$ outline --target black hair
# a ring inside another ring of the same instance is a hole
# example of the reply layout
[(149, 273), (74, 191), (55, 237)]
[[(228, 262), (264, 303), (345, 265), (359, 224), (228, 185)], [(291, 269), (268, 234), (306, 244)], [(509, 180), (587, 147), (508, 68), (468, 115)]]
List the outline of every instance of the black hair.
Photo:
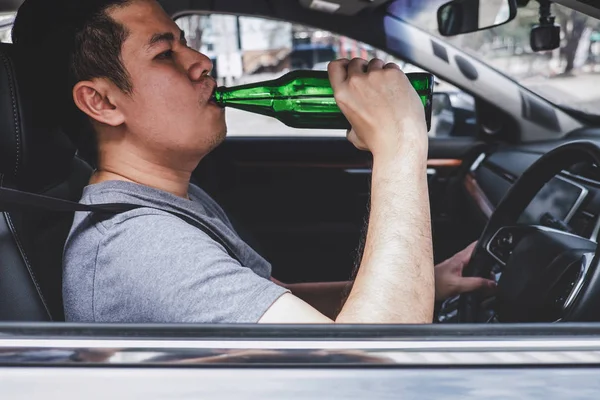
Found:
[(129, 75), (122, 61), (121, 52), (122, 46), (129, 34), (126, 28), (107, 15), (111, 8), (124, 6), (134, 0), (25, 0), (17, 13), (12, 32), (12, 41), (18, 47), (33, 50), (40, 65), (34, 66), (37, 73), (45, 74), (44, 92), (57, 96), (55, 104), (57, 121), (78, 148), (80, 155), (92, 164), (97, 162), (97, 149), (95, 137), (88, 117), (75, 106), (72, 95), (72, 89), (77, 82), (98, 78), (107, 78), (125, 93), (131, 94), (133, 90)]

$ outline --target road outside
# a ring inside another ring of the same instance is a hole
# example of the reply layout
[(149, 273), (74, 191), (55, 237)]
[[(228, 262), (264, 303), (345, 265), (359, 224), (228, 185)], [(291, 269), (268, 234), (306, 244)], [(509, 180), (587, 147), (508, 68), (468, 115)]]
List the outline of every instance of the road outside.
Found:
[(542, 78), (534, 78), (523, 80), (520, 82), (535, 92), (555, 103), (586, 112), (591, 114), (600, 115), (600, 93), (597, 88), (600, 88), (600, 74), (581, 74), (577, 76), (554, 77), (550, 79)]

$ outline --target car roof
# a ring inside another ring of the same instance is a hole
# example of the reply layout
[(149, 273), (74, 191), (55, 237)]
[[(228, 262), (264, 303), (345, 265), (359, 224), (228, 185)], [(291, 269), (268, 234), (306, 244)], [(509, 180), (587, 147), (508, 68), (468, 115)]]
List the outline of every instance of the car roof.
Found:
[[(582, 8), (588, 10), (591, 8), (598, 10), (600, 13), (600, 3), (595, 0), (554, 0), (558, 3), (561, 3), (570, 7), (583, 11)], [(0, 12), (7, 12), (16, 11), (20, 5), (25, 0), (0, 0)], [(171, 10), (175, 4), (180, 4), (189, 7), (190, 2), (192, 6), (195, 1), (185, 2), (187, 3), (173, 0), (159, 0), (163, 5), (168, 5)], [(227, 0), (228, 3), (236, 3), (236, 2), (248, 4), (249, 3), (265, 3), (265, 0)], [(329, 0), (338, 3), (348, 3), (352, 1), (336, 0)], [(219, 3), (219, 0), (213, 0), (213, 3)], [(303, 3), (303, 0), (293, 0), (295, 1)], [(385, 1), (379, 1), (379, 3), (384, 3)], [(197, 2), (202, 4), (207, 2)], [(361, 0), (353, 0), (357, 2)], [(198, 7), (198, 9), (202, 9), (202, 7)], [(387, 0), (388, 2), (394, 0)]]
[[(213, 0), (210, 7), (206, 7), (208, 2), (204, 1), (197, 1), (193, 0), (186, 2), (175, 0), (157, 0), (170, 11), (179, 12), (192, 9), (205, 10), (215, 8), (219, 9), (222, 3), (227, 3), (228, 8), (246, 8), (250, 5), (262, 8), (263, 5), (270, 9), (270, 0), (229, 0), (223, 1), (217, 0)], [(335, 13), (349, 14), (353, 14), (367, 7), (379, 6), (394, 0), (370, 0), (366, 2), (363, 0), (328, 0), (328, 3), (334, 3), (339, 5), (338, 9)], [(0, 0), (0, 12), (7, 12), (16, 11), (20, 5), (25, 0)], [(275, 0), (279, 3), (289, 2), (300, 3), (308, 8), (313, 3), (309, 0)]]
[[(210, 8), (205, 8), (208, 2), (199, 0), (190, 0), (185, 2), (177, 0), (157, 0), (172, 14), (180, 13), (192, 9), (208, 11), (213, 10), (221, 10), (226, 2), (226, 8), (230, 10), (247, 10), (251, 8), (271, 11), (255, 13), (265, 16), (269, 16), (276, 17), (275, 8), (282, 7), (286, 3), (294, 3), (295, 7), (299, 3), (307, 7), (312, 4), (310, 0), (276, 0), (278, 7), (272, 7), (271, 2), (275, 0), (214, 0), (210, 2)], [(369, 3), (362, 0), (328, 0), (329, 3), (336, 3), (342, 6), (334, 13), (343, 14), (350, 14), (355, 10), (357, 12), (367, 7), (380, 6), (394, 0), (369, 0)], [(596, 0), (554, 0), (554, 2), (562, 4), (600, 19), (600, 3)], [(0, 0), (0, 13), (7, 12), (15, 12), (24, 0)]]

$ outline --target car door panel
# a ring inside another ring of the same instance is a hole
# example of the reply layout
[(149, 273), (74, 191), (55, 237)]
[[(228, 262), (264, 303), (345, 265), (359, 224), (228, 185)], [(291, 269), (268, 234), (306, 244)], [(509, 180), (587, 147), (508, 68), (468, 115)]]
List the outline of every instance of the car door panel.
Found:
[[(369, 153), (358, 150), (343, 137), (261, 138), (234, 137), (229, 139), (203, 161), (195, 174), (196, 179), (224, 208), (242, 237), (273, 264), (273, 274), (277, 279), (287, 282), (332, 281), (349, 279), (359, 257), (359, 245), (365, 228), (369, 201), (372, 158)], [(479, 142), (464, 139), (458, 140), (431, 140), (428, 168), (435, 241), (440, 243), (449, 237), (452, 243), (461, 242), (452, 225), (457, 222), (448, 207), (439, 208), (450, 203), (446, 197), (453, 178), (464, 166), (464, 158), (468, 159)], [(453, 245), (448, 243), (439, 248), (444, 256)]]
[(431, 138), (429, 142), (428, 173), (428, 184), (429, 188), (435, 261), (439, 262), (451, 256), (477, 238), (480, 232), (480, 225), (471, 223), (470, 215), (472, 211), (464, 200), (463, 180), (465, 175), (477, 158), (486, 149), (486, 144), (474, 138), (467, 137)]

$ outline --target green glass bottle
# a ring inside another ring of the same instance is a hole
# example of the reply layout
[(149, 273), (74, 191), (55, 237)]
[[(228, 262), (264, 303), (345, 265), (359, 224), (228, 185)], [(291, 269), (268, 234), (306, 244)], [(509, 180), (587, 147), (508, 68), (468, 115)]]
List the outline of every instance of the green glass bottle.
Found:
[[(214, 94), (214, 102), (223, 107), (230, 107), (273, 117), (287, 125), (296, 128), (331, 129), (349, 129), (350, 125), (335, 102), (327, 71), (297, 70), (288, 73), (277, 79), (231, 87), (218, 87)], [(430, 130), (432, 106), (432, 96), (434, 80), (433, 75), (428, 73), (408, 73), (407, 76), (420, 97), (424, 106), (428, 130)], [(401, 110), (402, 104), (397, 105)]]

